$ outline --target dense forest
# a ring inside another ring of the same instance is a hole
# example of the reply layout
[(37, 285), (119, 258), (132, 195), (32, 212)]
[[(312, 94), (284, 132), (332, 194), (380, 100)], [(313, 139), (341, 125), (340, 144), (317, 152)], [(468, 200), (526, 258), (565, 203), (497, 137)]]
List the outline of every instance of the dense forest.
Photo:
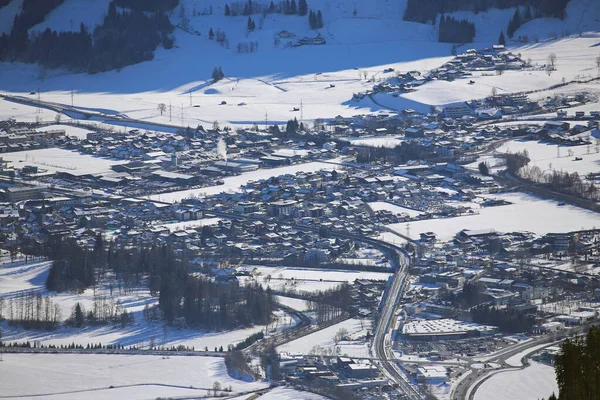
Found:
[(559, 391), (558, 397), (554, 394), (548, 399), (571, 400), (595, 400), (600, 399), (600, 329), (592, 327), (585, 337), (580, 337), (573, 339), (568, 339), (563, 342), (559, 353), (555, 360), (556, 375)]
[[(15, 16), (13, 27), (10, 33), (0, 36), (0, 61), (20, 61), (30, 63), (37, 63), (49, 68), (66, 68), (74, 71), (91, 72), (99, 72), (114, 69), (152, 59), (154, 50), (160, 45), (170, 49), (174, 44), (171, 34), (174, 28), (165, 12), (177, 5), (178, 0), (154, 0), (150, 1), (130, 0), (114, 0), (109, 4), (109, 8), (102, 24), (91, 32), (82, 23), (79, 30), (74, 32), (59, 32), (48, 29), (40, 33), (29, 33), (29, 29), (43, 21), (48, 14), (61, 4), (64, 0), (24, 0), (22, 12)], [(128, 7), (127, 11), (118, 11), (116, 7)]]
[[(237, 281), (222, 283), (205, 276), (191, 276), (189, 268), (189, 263), (187, 259), (178, 258), (172, 248), (167, 245), (137, 248), (116, 248), (112, 242), (105, 243), (100, 235), (91, 249), (80, 246), (75, 240), (57, 241), (49, 245), (47, 250), (53, 261), (46, 283), (47, 289), (61, 292), (66, 291), (81, 291), (93, 286), (109, 273), (115, 276), (119, 290), (127, 291), (142, 284), (147, 285), (152, 294), (159, 297), (158, 316), (165, 319), (168, 323), (184, 326), (212, 329), (227, 329), (254, 324), (267, 324), (275, 307), (274, 301), (269, 289), (265, 290), (258, 284), (252, 284), (241, 287)], [(148, 311), (147, 315), (157, 315), (157, 313)]]
[(435, 23), (439, 14), (449, 13), (457, 11), (471, 11), (476, 13), (486, 11), (492, 8), (505, 9), (520, 6), (529, 6), (533, 8), (533, 18), (544, 17), (549, 17), (564, 18), (565, 14), (565, 10), (568, 0), (408, 0), (406, 9), (403, 20), (425, 23)]
[(242, 15), (246, 16), (254, 14), (263, 14), (263, 15), (276, 13), (277, 14), (294, 15), (305, 16), (308, 11), (308, 6), (306, 0), (299, 0), (297, 3), (296, 0), (285, 0), (274, 2), (265, 3), (249, 0), (244, 1), (240, 1), (229, 4), (225, 4), (225, 10), (224, 12), (226, 16), (237, 16)]
[(497, 326), (501, 331), (514, 333), (525, 332), (529, 332), (535, 324), (535, 317), (529, 315), (523, 312), (510, 308), (502, 309), (487, 305), (482, 305), (471, 309), (471, 314), (473, 322)]
[(458, 20), (452, 17), (441, 16), (439, 24), (439, 42), (450, 43), (469, 43), (473, 41), (476, 32), (474, 24), (464, 19), (462, 20)]

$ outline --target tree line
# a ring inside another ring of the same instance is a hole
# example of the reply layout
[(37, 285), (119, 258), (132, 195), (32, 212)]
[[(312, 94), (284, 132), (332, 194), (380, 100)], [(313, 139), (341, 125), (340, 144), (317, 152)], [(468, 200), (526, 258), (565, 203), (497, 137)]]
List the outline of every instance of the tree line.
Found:
[[(146, 284), (152, 295), (159, 297), (158, 309), (144, 311), (146, 316), (153, 315), (166, 320), (168, 324), (211, 329), (227, 329), (255, 324), (268, 324), (276, 304), (270, 291), (255, 283), (241, 287), (237, 280), (222, 282), (203, 276), (191, 276), (189, 262), (185, 256), (177, 257), (174, 249), (169, 245), (134, 248), (123, 248), (115, 246), (113, 241), (105, 243), (102, 236), (98, 235), (92, 248), (79, 246), (76, 240), (69, 239), (57, 241), (48, 247), (49, 253), (53, 255), (53, 261), (46, 283), (47, 289), (58, 291), (82, 291), (94, 285), (109, 272), (116, 278), (118, 289), (126, 292), (142, 283)], [(95, 312), (85, 318), (89, 321), (113, 317), (109, 316), (99, 316)], [(76, 323), (82, 323), (81, 316), (74, 315)], [(130, 320), (122, 320), (122, 324), (128, 324)], [(98, 301), (107, 301), (101, 297)], [(106, 306), (97, 308), (105, 310)], [(77, 314), (86, 315), (82, 312)]]
[[(112, 0), (102, 24), (98, 26), (90, 33), (87, 27), (81, 23), (79, 31), (58, 32), (49, 28), (40, 33), (28, 33), (29, 29), (42, 21), (49, 12), (61, 4), (63, 0), (25, 0), (23, 11), (16, 16), (10, 35), (0, 35), (0, 61), (20, 61), (28, 63), (38, 63), (45, 67), (56, 68), (65, 68), (80, 72), (99, 72), (123, 67), (152, 59), (155, 49), (160, 45), (170, 49), (174, 44), (172, 35), (173, 27), (164, 9), (178, 1), (171, 0), (155, 0), (147, 5), (131, 0)], [(130, 4), (133, 8), (119, 12), (116, 7)], [(25, 7), (26, 3), (35, 5)], [(154, 12), (147, 11), (154, 8)]]
[(471, 309), (471, 314), (473, 322), (497, 326), (501, 331), (513, 333), (525, 332), (529, 332), (535, 324), (535, 316), (527, 314), (513, 308), (506, 308), (502, 309), (487, 305), (482, 305)]
[(350, 286), (346, 283), (345, 283), (334, 288), (322, 291), (318, 291), (311, 296), (311, 299), (306, 301), (309, 310), (316, 312), (316, 320), (319, 324), (341, 316), (344, 313), (349, 311), (348, 307), (353, 303), (350, 296)]
[(586, 336), (573, 339), (567, 339), (561, 344), (559, 353), (555, 360), (555, 369), (559, 392), (557, 397), (554, 393), (548, 400), (595, 400), (600, 399), (600, 330), (595, 327), (591, 327)]
[(236, 2), (229, 4), (225, 4), (224, 12), (225, 16), (240, 16), (238, 15), (248, 16), (254, 14), (261, 14), (265, 15), (275, 13), (287, 15), (294, 15), (305, 16), (308, 11), (308, 5), (306, 0), (299, 0), (297, 3), (296, 0), (289, 0), (279, 1), (277, 4), (272, 1), (268, 4), (269, 5), (250, 0), (242, 2)]
[(470, 22), (466, 19), (458, 20), (453, 17), (446, 17), (442, 14), (439, 24), (439, 42), (450, 43), (469, 43), (473, 41), (476, 31), (474, 23)]
[(53, 330), (62, 322), (62, 314), (59, 305), (53, 301), (51, 297), (40, 293), (30, 292), (15, 298), (5, 299), (0, 298), (0, 321), (6, 319), (11, 326), (19, 326), (28, 329)]
[(539, 0), (408, 0), (403, 19), (407, 21), (411, 21), (423, 23), (435, 23), (439, 14), (449, 13), (459, 11), (471, 11), (475, 13), (484, 12), (492, 8), (505, 9), (515, 7), (531, 7), (532, 18), (547, 17), (554, 17), (563, 19), (565, 15), (565, 9), (569, 0), (553, 0), (549, 1)]

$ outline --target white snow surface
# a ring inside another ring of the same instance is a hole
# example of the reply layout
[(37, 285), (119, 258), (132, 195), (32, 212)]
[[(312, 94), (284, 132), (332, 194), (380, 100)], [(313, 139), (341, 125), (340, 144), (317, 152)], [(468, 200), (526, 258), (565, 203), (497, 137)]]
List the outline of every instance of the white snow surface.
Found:
[(208, 187), (178, 191), (157, 195), (149, 196), (149, 199), (167, 202), (178, 202), (187, 198), (208, 196), (226, 192), (236, 192), (241, 190), (241, 187), (250, 181), (258, 181), (262, 179), (267, 179), (274, 176), (278, 176), (300, 172), (315, 172), (321, 170), (333, 170), (338, 169), (338, 165), (320, 162), (308, 162), (310, 163), (297, 164), (289, 166), (268, 169), (264, 168), (234, 176), (228, 177), (223, 179), (225, 185), (220, 185)]
[(76, 174), (91, 174), (107, 172), (111, 172), (111, 166), (114, 165), (126, 163), (127, 161), (111, 159), (82, 154), (78, 152), (69, 150), (54, 148), (43, 149), (6, 153), (1, 157), (6, 161), (11, 162), (14, 167), (19, 169), (27, 165), (31, 165), (38, 166), (40, 170), (46, 170), (49, 172), (64, 172)]
[(54, 124), (56, 125), (49, 125), (41, 127), (36, 129), (37, 131), (42, 132), (53, 130), (65, 130), (66, 136), (73, 137), (79, 139), (87, 139), (87, 133), (92, 132), (87, 129), (69, 125)]
[[(285, 344), (276, 349), (280, 352), (284, 352), (308, 354), (312, 351), (327, 350), (333, 350), (334, 354), (345, 355), (351, 357), (369, 357), (369, 343), (363, 339), (371, 327), (371, 320), (362, 320), (362, 328), (361, 325), (361, 320), (352, 318), (331, 326), (322, 330)], [(335, 334), (342, 328), (347, 329), (350, 341), (341, 341), (336, 345), (334, 340)]]
[(268, 386), (263, 383), (250, 383), (233, 379), (228, 375), (222, 358), (202, 357), (170, 357), (134, 355), (39, 354), (4, 354), (4, 361), (0, 363), (0, 375), (11, 379), (3, 379), (2, 388), (2, 395), (7, 398), (31, 398), (35, 397), (56, 400), (72, 400), (84, 398), (98, 400), (124, 398), (136, 400), (172, 396), (205, 396), (207, 388), (212, 388), (213, 382), (219, 381), (223, 387), (231, 386), (235, 392), (259, 389)]
[(556, 380), (554, 368), (537, 362), (531, 362), (531, 365), (522, 370), (497, 373), (483, 383), (475, 393), (475, 400), (510, 400), (514, 399), (527, 400), (537, 400), (541, 398), (546, 398), (553, 393), (558, 393), (558, 386)]
[[(528, 231), (540, 235), (551, 233), (569, 232), (584, 229), (590, 229), (600, 226), (600, 214), (570, 205), (558, 206), (558, 202), (538, 198), (528, 194), (520, 193), (510, 193), (490, 196), (494, 198), (507, 200), (514, 204), (492, 207), (483, 207), (477, 210), (478, 214), (468, 215), (451, 218), (444, 218), (423, 220), (410, 223), (410, 237), (417, 240), (422, 232), (435, 232), (439, 240), (450, 240), (455, 234), (464, 229), (476, 230), (483, 229), (494, 229), (500, 232)], [(393, 230), (403, 235), (407, 232), (406, 223), (387, 225)]]

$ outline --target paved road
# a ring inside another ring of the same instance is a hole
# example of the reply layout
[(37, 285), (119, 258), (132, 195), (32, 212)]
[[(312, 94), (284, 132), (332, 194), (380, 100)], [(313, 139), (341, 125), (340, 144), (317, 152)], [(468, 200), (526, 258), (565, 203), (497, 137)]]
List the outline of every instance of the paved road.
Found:
[[(404, 250), (399, 246), (374, 238), (361, 236), (346, 232), (328, 231), (329, 236), (349, 239), (372, 245), (381, 249), (387, 250), (396, 270), (389, 288), (386, 292), (382, 304), (381, 312), (375, 332), (373, 343), (373, 349), (388, 377), (397, 384), (401, 391), (410, 399), (421, 399), (422, 397), (399, 369), (388, 352), (387, 343), (396, 307), (397, 303), (405, 288), (408, 266), (410, 259)], [(202, 213), (230, 219), (262, 220), (262, 218), (240, 214), (217, 212), (213, 210), (201, 209)], [(299, 230), (319, 232), (319, 226), (312, 225), (308, 226), (284, 222), (275, 222), (282, 225), (290, 226)]]
[(476, 369), (472, 368), (470, 376), (451, 392), (450, 400), (473, 400), (478, 389), (483, 382), (499, 371), (507, 370), (524, 369), (529, 365), (517, 367), (509, 365), (506, 361), (510, 358), (516, 355), (534, 347), (547, 344), (545, 347), (556, 344), (568, 336), (574, 336), (584, 334), (593, 326), (597, 325), (596, 322), (565, 330), (560, 335), (554, 334), (544, 335), (522, 344), (511, 347), (488, 358), (487, 362), (497, 363), (501, 365), (501, 369), (486, 370)]

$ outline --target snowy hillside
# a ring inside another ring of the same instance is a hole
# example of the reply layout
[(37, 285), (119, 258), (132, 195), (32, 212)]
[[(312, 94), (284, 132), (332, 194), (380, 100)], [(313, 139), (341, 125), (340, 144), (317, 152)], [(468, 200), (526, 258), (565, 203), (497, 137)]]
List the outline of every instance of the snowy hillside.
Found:
[[(595, 73), (594, 60), (598, 53), (593, 48), (600, 40), (595, 33), (550, 42), (540, 33), (540, 43), (525, 45), (509, 44), (512, 51), (522, 53), (524, 58), (543, 65), (550, 51), (558, 55), (557, 70), (551, 77), (540, 71), (507, 72), (502, 77), (477, 75), (472, 78), (477, 84), (467, 86), (464, 80), (430, 82), (414, 92), (397, 97), (378, 96), (353, 102), (353, 94), (371, 89), (374, 83), (391, 75), (383, 72), (390, 66), (397, 72), (425, 71), (438, 67), (451, 58), (451, 45), (437, 42), (436, 26), (402, 21), (406, 0), (308, 0), (309, 9), (323, 11), (324, 28), (318, 31), (311, 30), (306, 16), (274, 14), (253, 14), (256, 30), (248, 33), (246, 16), (224, 16), (224, 1), (183, 0), (171, 14), (172, 23), (187, 27), (175, 29), (175, 49), (158, 49), (153, 60), (114, 71), (90, 75), (45, 70), (33, 65), (0, 63), (0, 91), (27, 95), (38, 88), (42, 93), (42, 99), (70, 105), (73, 89), (75, 106), (113, 110), (141, 120), (189, 126), (220, 124), (245, 125), (283, 123), (292, 118), (310, 120), (409, 108), (427, 113), (429, 106), (468, 100), (489, 95), (493, 86), (499, 93), (544, 88), (568, 78)], [(67, 0), (30, 31), (39, 31), (48, 27), (54, 29), (78, 29), (81, 21), (90, 28), (102, 21), (109, 0)], [(523, 25), (516, 35), (534, 30), (553, 32), (560, 26), (573, 33), (581, 29), (600, 31), (600, 5), (593, 0), (573, 0), (568, 4), (566, 21), (535, 20)], [(454, 14), (473, 18), (477, 26), (476, 43), (468, 46), (482, 48), (495, 42), (515, 9), (493, 10), (475, 15)], [(33, 108), (3, 101), (0, 105), (0, 117), (17, 117), (23, 119), (52, 119), (55, 114), (45, 111), (38, 115)], [(327, 41), (325, 45), (286, 46), (289, 41), (319, 34)], [(207, 36), (211, 28), (226, 33), (229, 49)], [(251, 42), (258, 44), (258, 52), (241, 54), (236, 51), (238, 44)], [(215, 66), (222, 66), (226, 79), (215, 84), (211, 83), (211, 72)], [(9, 9), (18, 9), (20, 0), (13, 0), (8, 6), (0, 9), (0, 20), (11, 21), (7, 16)], [(171, 106), (171, 111), (161, 116), (157, 108), (160, 102)], [(276, 38), (282, 29), (292, 33), (296, 39)], [(301, 102), (303, 106), (302, 114), (293, 111)]]

